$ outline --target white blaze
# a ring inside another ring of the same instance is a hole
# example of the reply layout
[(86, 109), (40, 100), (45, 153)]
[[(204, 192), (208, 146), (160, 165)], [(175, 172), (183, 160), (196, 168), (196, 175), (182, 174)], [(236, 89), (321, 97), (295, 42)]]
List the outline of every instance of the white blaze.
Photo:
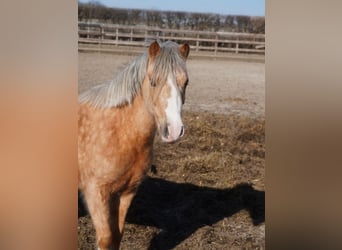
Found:
[(182, 102), (180, 93), (176, 86), (176, 84), (171, 77), (168, 77), (168, 84), (170, 88), (171, 92), (171, 94), (167, 101), (167, 106), (165, 110), (169, 132), (169, 138), (172, 139), (177, 139), (179, 136), (181, 132), (183, 125), (181, 117), (181, 114)]

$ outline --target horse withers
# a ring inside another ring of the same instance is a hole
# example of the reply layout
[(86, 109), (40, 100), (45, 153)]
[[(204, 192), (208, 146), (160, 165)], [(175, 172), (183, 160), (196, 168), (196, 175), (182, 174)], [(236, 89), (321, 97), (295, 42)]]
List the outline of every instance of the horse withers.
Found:
[(160, 133), (161, 140), (165, 142), (173, 142), (183, 136), (184, 128), (181, 116), (182, 109), (185, 99), (185, 91), (188, 81), (188, 75), (185, 62), (189, 54), (190, 47), (186, 43), (182, 45), (169, 41), (164, 43), (153, 42), (146, 53), (137, 58), (130, 64), (111, 82), (94, 87), (79, 96), (78, 140), (79, 188), (82, 192), (87, 204), (96, 232), (98, 249), (118, 249), (121, 241), (126, 214), (132, 199), (139, 185), (151, 164), (153, 145), (156, 130)]

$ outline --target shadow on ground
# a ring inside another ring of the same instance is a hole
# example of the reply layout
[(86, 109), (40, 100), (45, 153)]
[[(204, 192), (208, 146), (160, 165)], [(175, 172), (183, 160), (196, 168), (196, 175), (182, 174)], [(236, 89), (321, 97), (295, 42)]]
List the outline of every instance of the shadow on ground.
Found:
[[(239, 184), (232, 188), (222, 189), (198, 186), (191, 184), (172, 182), (157, 178), (147, 177), (141, 185), (131, 205), (127, 218), (127, 222), (147, 226), (152, 226), (160, 229), (159, 233), (154, 236), (151, 241), (148, 249), (172, 249), (188, 237), (198, 229), (204, 226), (213, 224), (242, 210), (247, 210), (254, 225), (258, 225), (265, 221), (265, 192), (256, 190), (250, 184)], [(85, 216), (85, 211), (81, 204), (79, 198), (79, 216)]]

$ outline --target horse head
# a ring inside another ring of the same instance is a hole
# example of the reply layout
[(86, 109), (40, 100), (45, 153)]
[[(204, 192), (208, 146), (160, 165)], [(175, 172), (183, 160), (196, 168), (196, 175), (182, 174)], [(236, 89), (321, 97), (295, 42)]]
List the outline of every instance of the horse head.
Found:
[(175, 141), (184, 135), (184, 126), (182, 120), (182, 109), (185, 99), (185, 92), (188, 82), (188, 74), (186, 68), (185, 62), (189, 54), (190, 48), (188, 44), (179, 45), (173, 42), (167, 42), (160, 46), (158, 42), (153, 42), (149, 48), (148, 54), (147, 73), (144, 81), (143, 92), (144, 98), (149, 110), (154, 116), (162, 141), (167, 142), (171, 142)]

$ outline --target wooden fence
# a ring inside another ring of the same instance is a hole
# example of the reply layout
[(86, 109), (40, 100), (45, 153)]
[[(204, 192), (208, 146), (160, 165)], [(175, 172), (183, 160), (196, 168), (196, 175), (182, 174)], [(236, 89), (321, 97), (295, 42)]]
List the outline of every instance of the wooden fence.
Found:
[(265, 34), (236, 33), (232, 32), (212, 32), (188, 30), (165, 29), (153, 27), (139, 26), (130, 26), (110, 24), (92, 23), (78, 22), (78, 40), (79, 44), (97, 44), (100, 46), (104, 45), (138, 47), (145, 47), (153, 40), (159, 39), (161, 41), (172, 40), (181, 43), (187, 42), (196, 52), (206, 51), (214, 54), (215, 55), (219, 52), (223, 53), (228, 52), (232, 53), (259, 54), (265, 54)]

